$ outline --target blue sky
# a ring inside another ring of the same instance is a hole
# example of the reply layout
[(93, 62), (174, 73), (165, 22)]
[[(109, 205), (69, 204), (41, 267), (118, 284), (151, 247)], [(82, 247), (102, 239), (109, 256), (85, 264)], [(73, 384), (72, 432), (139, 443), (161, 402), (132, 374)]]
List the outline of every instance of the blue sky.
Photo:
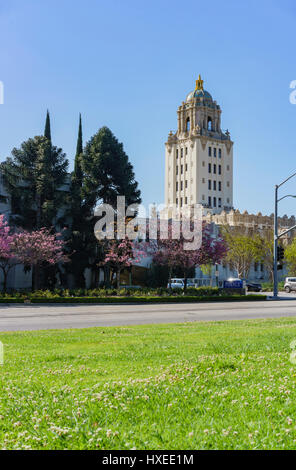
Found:
[[(0, 79), (5, 85), (5, 102), (0, 107), (0, 159), (4, 160), (13, 148), (29, 137), (43, 133), (46, 108), (51, 112), (53, 142), (64, 149), (72, 165), (75, 151), (79, 111), (82, 113), (84, 141), (88, 139), (103, 125), (109, 126), (124, 146), (134, 166), (145, 203), (162, 202), (164, 198), (164, 143), (170, 130), (176, 128), (176, 109), (194, 85), (199, 72), (205, 81), (205, 87), (222, 106), (222, 128), (229, 128), (234, 142), (234, 204), (237, 209), (269, 214), (273, 211), (273, 186), (296, 169), (296, 106), (289, 103), (290, 81), (296, 80), (295, 57), (296, 8), (293, 1), (266, 0), (241, 2), (229, 0), (194, 1), (154, 0), (143, 2), (132, 0), (58, 0), (0, 0)], [(296, 202), (287, 199), (282, 202), (280, 213), (296, 214)], [(282, 194), (296, 192), (296, 179), (283, 189)]]

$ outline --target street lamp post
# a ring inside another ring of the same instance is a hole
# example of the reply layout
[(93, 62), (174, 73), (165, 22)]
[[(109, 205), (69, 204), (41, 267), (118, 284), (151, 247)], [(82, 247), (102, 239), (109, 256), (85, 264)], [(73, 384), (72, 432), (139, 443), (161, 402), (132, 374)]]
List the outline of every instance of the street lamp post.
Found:
[(278, 294), (278, 279), (277, 262), (277, 258), (278, 238), (278, 214), (277, 216), (278, 210), (278, 187), (276, 184), (275, 189), (275, 201), (274, 222), (274, 258), (273, 262), (274, 266), (274, 290), (273, 295), (275, 299), (277, 298)]
[(273, 298), (276, 299), (278, 298), (278, 280), (277, 263), (278, 241), (279, 239), (292, 230), (296, 228), (296, 225), (286, 230), (279, 235), (278, 232), (278, 202), (288, 197), (296, 198), (296, 195), (286, 195), (278, 199), (278, 189), (288, 181), (296, 175), (296, 172), (295, 172), (285, 180), (278, 185), (275, 186), (275, 200), (274, 223), (274, 252), (273, 261), (274, 281)]

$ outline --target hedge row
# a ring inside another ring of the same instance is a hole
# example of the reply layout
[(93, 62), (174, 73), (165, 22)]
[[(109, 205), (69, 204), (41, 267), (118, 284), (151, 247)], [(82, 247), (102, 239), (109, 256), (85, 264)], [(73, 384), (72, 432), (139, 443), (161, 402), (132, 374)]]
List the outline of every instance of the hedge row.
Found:
[[(175, 303), (210, 302), (215, 302), (224, 301), (228, 302), (235, 301), (257, 301), (266, 300), (266, 296), (262, 295), (251, 295), (245, 296), (235, 295), (229, 296), (226, 296), (183, 296), (175, 297), (177, 296), (149, 297), (109, 297), (102, 298), (94, 297), (71, 297), (73, 298), (65, 297), (66, 298), (58, 297), (49, 299), (47, 298), (33, 298), (29, 301), (34, 304), (43, 303), (50, 303), (48, 304), (56, 303), (79, 304), (83, 303), (104, 304), (122, 304), (129, 303), (127, 304), (152, 303)], [(1, 298), (0, 303), (17, 303), (21, 304), (25, 303), (24, 299), (8, 298)]]
[[(45, 298), (49, 299), (61, 297), (63, 298), (84, 297), (129, 297), (151, 297), (168, 296), (172, 295), (179, 296), (184, 293), (181, 289), (153, 288), (144, 287), (142, 288), (121, 288), (117, 290), (112, 288), (108, 289), (99, 288), (93, 289), (77, 289), (73, 290), (67, 289), (42, 290), (31, 292), (12, 292), (1, 295), (1, 298), (18, 298), (23, 299), (27, 298), (31, 299), (36, 298)], [(186, 295), (191, 296), (210, 296), (223, 294), (223, 290), (216, 287), (203, 287), (195, 288), (189, 287), (186, 292)]]

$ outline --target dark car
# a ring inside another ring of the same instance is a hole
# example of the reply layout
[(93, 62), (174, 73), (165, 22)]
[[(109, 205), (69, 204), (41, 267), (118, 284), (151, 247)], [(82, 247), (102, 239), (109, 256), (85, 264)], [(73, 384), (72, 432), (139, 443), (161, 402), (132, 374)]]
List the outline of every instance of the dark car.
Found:
[(260, 283), (256, 283), (248, 281), (247, 280), (245, 284), (247, 289), (247, 290), (253, 292), (261, 292), (262, 290), (262, 285)]

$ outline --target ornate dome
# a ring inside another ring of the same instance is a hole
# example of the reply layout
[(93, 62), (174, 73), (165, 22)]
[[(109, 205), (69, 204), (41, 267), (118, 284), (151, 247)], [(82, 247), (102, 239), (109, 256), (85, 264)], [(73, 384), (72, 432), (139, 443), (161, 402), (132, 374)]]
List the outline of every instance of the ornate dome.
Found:
[(204, 98), (213, 101), (211, 94), (205, 90), (201, 89), (203, 90), (195, 90), (189, 93), (186, 98), (186, 102), (190, 101), (193, 98)]
[(189, 93), (186, 98), (186, 102), (187, 102), (194, 98), (203, 98), (212, 102), (213, 100), (211, 94), (205, 90), (204, 91), (203, 85), (204, 81), (202, 80), (200, 74), (198, 80), (196, 80), (196, 86), (195, 90)]

